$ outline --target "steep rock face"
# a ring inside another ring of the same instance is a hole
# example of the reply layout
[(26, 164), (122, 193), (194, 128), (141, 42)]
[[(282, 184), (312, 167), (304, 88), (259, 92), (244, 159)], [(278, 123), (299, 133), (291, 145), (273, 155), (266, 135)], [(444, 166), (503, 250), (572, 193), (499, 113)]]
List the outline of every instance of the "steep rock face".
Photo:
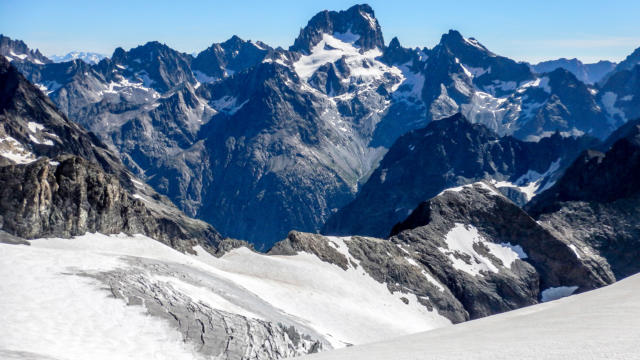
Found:
[(628, 55), (625, 59), (616, 65), (615, 69), (611, 72), (604, 78), (602, 82), (605, 82), (618, 71), (626, 70), (630, 70), (637, 65), (640, 64), (640, 48), (636, 48), (632, 53)]
[(31, 50), (22, 40), (13, 40), (5, 35), (0, 34), (0, 54), (9, 61), (18, 63), (23, 62), (28, 62), (41, 65), (44, 64), (51, 63), (51, 60), (46, 57), (37, 50)]
[(638, 240), (640, 236), (640, 222), (638, 216), (640, 208), (640, 190), (638, 186), (640, 175), (640, 125), (636, 121), (625, 128), (626, 134), (614, 134), (618, 138), (606, 153), (587, 151), (578, 158), (555, 185), (543, 193), (530, 204), (526, 208), (541, 224), (564, 237), (574, 250), (576, 258), (586, 262), (594, 259), (607, 264), (617, 279), (623, 278), (639, 271), (638, 262)]
[(521, 139), (536, 140), (556, 131), (577, 134), (587, 133), (600, 138), (606, 137), (614, 128), (606, 122), (606, 117), (596, 102), (594, 93), (567, 71), (561, 69), (548, 74), (539, 75), (532, 73), (528, 65), (494, 54), (475, 39), (463, 37), (459, 32), (452, 30), (443, 36), (439, 44), (427, 53), (423, 75), (425, 79), (421, 97), (428, 108), (428, 118), (435, 120), (447, 117), (461, 111), (471, 122), (483, 124), (501, 135), (512, 135)]
[(115, 155), (106, 148), (96, 137), (68, 119), (58, 111), (50, 100), (28, 81), (5, 59), (0, 58), (0, 154), (3, 189), (2, 204), (2, 229), (11, 233), (28, 238), (48, 236), (60, 236), (67, 237), (91, 232), (117, 233), (122, 232), (147, 234), (178, 249), (187, 250), (199, 243), (213, 251), (222, 238), (210, 225), (186, 217), (166, 199), (133, 177)]
[[(452, 261), (459, 275), (474, 273), (474, 266), (483, 262), (473, 258), (477, 255), (472, 253), (470, 258), (463, 253), (469, 248), (451, 233), (452, 228), (463, 234), (470, 232), (489, 241), (509, 248), (518, 254), (518, 258), (531, 264), (539, 275), (539, 290), (564, 286), (577, 286), (578, 291), (584, 291), (596, 288), (615, 281), (601, 264), (594, 262), (582, 262), (577, 259), (571, 248), (540, 225), (526, 213), (486, 183), (476, 183), (471, 185), (450, 189), (430, 200), (419, 205), (405, 221), (396, 225), (392, 231), (392, 241), (404, 241), (418, 247), (420, 254), (443, 254), (442, 244), (434, 243), (434, 239), (446, 237), (448, 246), (451, 252), (444, 251)], [(483, 254), (475, 244), (471, 247), (479, 254)], [(474, 296), (470, 295), (468, 301), (474, 301)], [(465, 291), (466, 286), (461, 286), (459, 291)], [(454, 259), (461, 259), (466, 265)], [(498, 251), (489, 251), (496, 255)], [(439, 251), (433, 247), (440, 246)], [(452, 280), (457, 281), (455, 275)]]
[[(99, 68), (121, 67), (124, 77), (135, 76), (141, 79), (145, 87), (150, 87), (159, 92), (164, 92), (183, 82), (196, 82), (189, 67), (192, 59), (189, 55), (176, 51), (163, 44), (156, 41), (152, 41), (142, 46), (139, 46), (128, 51), (121, 48), (117, 48), (111, 58), (98, 64)], [(107, 76), (112, 75), (106, 72)]]
[(131, 234), (142, 233), (179, 250), (188, 251), (195, 245), (200, 244), (209, 247), (213, 252), (222, 237), (212, 228), (195, 220), (190, 220), (179, 214), (176, 208), (148, 205), (149, 199), (139, 194), (132, 194), (123, 187), (115, 176), (106, 174), (97, 166), (77, 156), (60, 156), (51, 161), (47, 158), (42, 158), (32, 163), (23, 165), (11, 165), (0, 167), (0, 181), (3, 185), (0, 206), (3, 230), (24, 238), (59, 237), (68, 237), (81, 235), (87, 232), (97, 232), (107, 234), (124, 232)]
[[(260, 239), (268, 239), (266, 243), (255, 245), (267, 247), (291, 229), (315, 229), (328, 216), (328, 209), (340, 207), (352, 196), (357, 179), (363, 175), (361, 153), (368, 151), (361, 142), (349, 142), (349, 138), (322, 119), (322, 108), (331, 111), (330, 104), (316, 94), (297, 91), (302, 85), (287, 68), (275, 63), (264, 63), (250, 72), (233, 79), (227, 84), (214, 85), (211, 90), (213, 95), (228, 86), (244, 86), (245, 90), (234, 99), (239, 108), (216, 116), (203, 131), (208, 131), (204, 145), (208, 155), (206, 159), (209, 165), (204, 181), (207, 185), (203, 194), (203, 204), (197, 215), (211, 222), (225, 233), (257, 242)], [(216, 96), (230, 96), (223, 93)]]
[(532, 86), (521, 92), (528, 102), (542, 105), (536, 108), (532, 105), (527, 107), (527, 117), (521, 117), (518, 122), (518, 130), (513, 134), (520, 138), (535, 140), (537, 134), (543, 134), (558, 131), (564, 131), (572, 135), (586, 134), (603, 139), (616, 128), (608, 122), (605, 113), (599, 105), (593, 91), (568, 71), (564, 69), (557, 69), (552, 72), (544, 75), (539, 81), (538, 86), (544, 81), (546, 85), (538, 88)]
[(419, 204), (447, 188), (466, 184), (483, 179), (491, 180), (514, 200), (524, 204), (539, 190), (549, 186), (561, 172), (584, 148), (596, 145), (595, 139), (581, 138), (565, 138), (556, 134), (537, 143), (521, 141), (511, 137), (501, 137), (482, 125), (469, 123), (461, 114), (445, 119), (433, 122), (424, 128), (407, 133), (396, 141), (367, 182), (363, 186), (353, 202), (341, 209), (328, 220), (323, 229), (325, 234), (357, 234), (381, 237), (386, 237), (394, 224), (402, 220)]
[[(99, 164), (107, 171), (113, 172), (117, 169), (122, 167), (118, 159), (92, 134), (87, 132), (61, 114), (51, 100), (30, 83), (5, 59), (0, 58), (0, 121), (0, 134), (3, 138), (2, 142), (6, 148), (2, 155), (11, 156), (19, 162), (24, 162), (30, 159), (35, 159), (35, 155), (52, 157), (62, 153), (75, 154), (91, 161)], [(12, 142), (15, 146), (15, 153), (9, 148)]]

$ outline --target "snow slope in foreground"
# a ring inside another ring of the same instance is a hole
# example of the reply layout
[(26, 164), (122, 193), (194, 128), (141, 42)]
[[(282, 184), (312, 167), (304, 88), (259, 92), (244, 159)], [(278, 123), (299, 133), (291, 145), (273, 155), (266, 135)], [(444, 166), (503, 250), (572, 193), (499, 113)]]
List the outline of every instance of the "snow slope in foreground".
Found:
[(382, 342), (332, 351), (309, 356), (304, 359), (348, 359), (352, 360), (369, 359), (640, 359), (640, 275), (634, 275), (615, 284), (585, 293), (469, 322)]
[[(46, 239), (30, 240), (31, 246), (0, 244), (0, 358), (69, 359), (118, 359), (123, 358), (146, 359), (191, 359), (199, 357), (179, 331), (161, 318), (149, 315), (142, 305), (127, 306), (123, 300), (112, 296), (110, 288), (98, 280), (100, 274), (117, 270), (130, 274), (134, 273), (148, 286), (167, 288), (214, 309), (274, 323), (292, 324), (299, 330), (324, 342), (327, 348), (382, 340), (448, 325), (450, 321), (433, 311), (429, 311), (412, 298), (409, 306), (400, 299), (408, 294), (391, 294), (385, 284), (378, 283), (359, 267), (345, 270), (305, 253), (292, 256), (269, 256), (252, 252), (245, 248), (236, 249), (217, 259), (200, 249), (197, 256), (182, 254), (152, 239), (142, 236), (88, 234), (74, 239)], [(346, 252), (346, 247), (339, 237), (336, 245)]]

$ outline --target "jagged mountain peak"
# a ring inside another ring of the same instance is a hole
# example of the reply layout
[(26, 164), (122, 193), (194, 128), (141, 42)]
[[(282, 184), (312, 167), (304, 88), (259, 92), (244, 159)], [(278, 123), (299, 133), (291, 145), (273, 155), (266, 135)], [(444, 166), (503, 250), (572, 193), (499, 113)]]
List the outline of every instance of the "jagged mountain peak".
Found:
[(451, 29), (447, 33), (442, 35), (439, 45), (444, 47), (455, 53), (471, 51), (475, 51), (476, 56), (479, 52), (486, 56), (496, 56), (477, 40), (473, 37), (465, 38), (459, 31)]
[(245, 40), (234, 34), (232, 37), (221, 43), (215, 43), (198, 54), (193, 61), (191, 65), (193, 71), (199, 81), (205, 83), (214, 82), (226, 77), (247, 69), (261, 62), (270, 54), (274, 51), (272, 47), (260, 41)]
[(382, 32), (373, 10), (369, 5), (363, 4), (361, 5), (355, 5), (346, 10), (337, 12), (325, 10), (315, 15), (301, 31), (290, 50), (309, 53), (312, 47), (322, 40), (323, 34), (333, 35), (337, 33), (341, 37), (348, 37), (350, 42), (364, 50), (368, 50), (376, 48), (384, 49), (384, 42)]
[(637, 48), (621, 62), (618, 65), (615, 70), (616, 71), (623, 70), (627, 70), (633, 68), (635, 65), (640, 64), (640, 47), (638, 48)]
[(163, 92), (184, 81), (195, 83), (195, 79), (190, 68), (191, 56), (173, 49), (167, 45), (156, 41), (151, 41), (126, 51), (120, 47), (115, 50), (112, 57), (109, 62), (101, 63), (103, 67), (108, 67), (112, 70), (107, 71), (107, 75), (120, 74), (126, 78), (131, 77), (138, 80), (142, 80), (144, 86)]
[(42, 54), (38, 49), (34, 50), (30, 49), (22, 40), (14, 40), (4, 35), (0, 34), (0, 55), (4, 56), (8, 61), (25, 62), (29, 62), (40, 65), (51, 63), (52, 61)]
[(153, 57), (158, 56), (163, 57), (185, 55), (178, 51), (173, 49), (167, 45), (158, 41), (150, 41), (146, 43), (130, 49), (129, 51), (126, 51), (120, 47), (116, 49), (113, 55), (113, 59), (116, 60), (120, 56), (125, 55), (129, 56), (144, 55), (152, 56)]
[(409, 62), (412, 58), (416, 57), (416, 51), (402, 47), (401, 43), (397, 37), (394, 37), (390, 42), (388, 46), (384, 49), (382, 58), (389, 64), (396, 64), (400, 65)]

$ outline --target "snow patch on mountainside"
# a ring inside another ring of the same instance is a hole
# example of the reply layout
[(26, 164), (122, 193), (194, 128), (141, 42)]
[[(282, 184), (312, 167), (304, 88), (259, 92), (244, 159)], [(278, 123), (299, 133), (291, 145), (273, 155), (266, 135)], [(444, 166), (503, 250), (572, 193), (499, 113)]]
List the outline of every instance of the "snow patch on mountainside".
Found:
[(7, 135), (3, 136), (5, 137), (0, 138), (0, 155), (4, 157), (13, 161), (18, 164), (27, 164), (37, 160), (34, 154), (23, 147), (22, 144), (12, 137)]
[(615, 118), (618, 117), (621, 121), (626, 121), (626, 117), (625, 113), (621, 109), (616, 106), (617, 94), (612, 92), (608, 91), (602, 95), (601, 100), (604, 106), (606, 111), (610, 118), (612, 123), (616, 123)]
[(555, 182), (548, 179), (559, 170), (561, 161), (560, 158), (551, 163), (549, 167), (545, 172), (541, 174), (534, 170), (529, 170), (515, 181), (514, 182), (504, 181), (492, 181), (493, 185), (498, 188), (504, 187), (515, 188), (524, 194), (526, 198), (526, 201), (529, 201), (536, 195), (551, 187)]
[(492, 272), (497, 273), (499, 270), (492, 260), (477, 252), (476, 246), (482, 246), (486, 247), (489, 253), (500, 260), (505, 267), (510, 268), (511, 264), (517, 259), (521, 258), (522, 251), (516, 252), (511, 245), (501, 244), (495, 244), (487, 241), (479, 234), (478, 229), (471, 225), (467, 225), (456, 223), (453, 229), (448, 232), (445, 239), (447, 248), (438, 247), (440, 251), (448, 256), (456, 269), (467, 273), (473, 276), (480, 275), (482, 276), (482, 272)]

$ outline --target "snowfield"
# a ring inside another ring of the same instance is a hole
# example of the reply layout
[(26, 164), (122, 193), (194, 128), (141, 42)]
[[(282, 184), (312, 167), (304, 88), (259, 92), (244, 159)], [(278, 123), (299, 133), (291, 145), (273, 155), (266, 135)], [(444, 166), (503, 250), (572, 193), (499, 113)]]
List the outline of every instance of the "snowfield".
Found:
[(640, 358), (640, 275), (635, 275), (609, 286), (558, 300), (452, 326), (372, 344), (352, 347), (308, 356), (304, 359), (358, 360), (363, 359), (636, 359)]
[[(309, 359), (479, 359), (604, 358), (627, 359), (637, 358), (640, 336), (640, 274), (605, 288), (454, 326), (444, 317), (419, 305), (413, 294), (390, 293), (386, 285), (372, 279), (349, 253), (345, 243), (349, 238), (329, 237), (330, 242), (353, 263), (346, 270), (306, 253), (290, 256), (269, 256), (240, 247), (218, 259), (196, 246), (194, 255), (182, 254), (146, 236), (88, 234), (72, 239), (30, 239), (31, 246), (0, 244), (0, 359), (200, 359), (203, 355), (170, 322), (149, 312), (144, 303), (128, 305), (113, 292), (122, 289), (110, 287), (100, 280), (100, 275), (117, 270), (136, 275), (142, 286), (163, 288), (175, 295), (223, 312), (250, 319), (295, 326), (299, 331), (321, 341), (326, 349), (355, 346), (314, 355)], [(504, 243), (500, 249), (509, 259), (525, 255)], [(548, 289), (547, 300), (571, 293), (573, 289)], [(454, 231), (474, 232), (470, 229), (456, 227), (447, 241), (460, 243)], [(409, 296), (409, 304), (403, 303), (401, 296)]]
[[(31, 246), (0, 244), (0, 358), (72, 359), (194, 359), (200, 356), (189, 342), (184, 341), (181, 333), (162, 318), (149, 315), (143, 304), (130, 306), (112, 294), (113, 288), (100, 281), (100, 274), (117, 270), (138, 274), (146, 286), (160, 286), (214, 309), (250, 318), (291, 325), (300, 331), (322, 341), (326, 349), (343, 347), (348, 344), (361, 344), (451, 325), (449, 320), (419, 304), (414, 294), (391, 294), (386, 285), (376, 281), (360, 268), (351, 266), (346, 270), (306, 253), (290, 256), (270, 256), (239, 248), (217, 258), (196, 247), (197, 255), (182, 254), (146, 236), (88, 234), (70, 239), (45, 239), (29, 240)], [(337, 250), (349, 254), (343, 238), (332, 238)], [(409, 306), (402, 301), (401, 296), (409, 297)]]

